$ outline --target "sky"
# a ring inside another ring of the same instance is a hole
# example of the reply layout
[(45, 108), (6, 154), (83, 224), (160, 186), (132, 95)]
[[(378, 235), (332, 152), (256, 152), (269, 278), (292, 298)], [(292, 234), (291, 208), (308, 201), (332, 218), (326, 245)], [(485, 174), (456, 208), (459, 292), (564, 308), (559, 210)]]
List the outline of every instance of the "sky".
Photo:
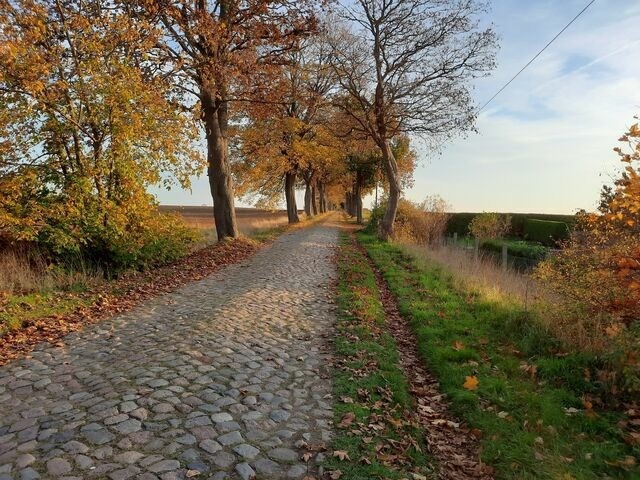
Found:
[[(593, 5), (479, 115), (476, 126), (479, 132), (449, 142), (439, 153), (429, 152), (416, 143), (419, 159), (413, 187), (404, 193), (408, 199), (420, 201), (429, 195), (439, 194), (448, 202), (452, 211), (487, 211), (568, 214), (581, 208), (592, 210), (596, 207), (601, 185), (611, 182), (620, 168), (618, 157), (612, 150), (618, 144), (617, 140), (634, 121), (640, 111), (640, 0), (597, 0)], [(587, 4), (588, 0), (493, 0), (490, 10), (481, 21), (491, 24), (500, 37), (497, 68), (490, 77), (477, 80), (474, 85), (474, 99), (481, 106), (495, 93)], [(207, 180), (205, 176), (193, 181), (192, 190), (154, 191), (162, 204), (212, 205)], [(239, 206), (252, 206), (246, 202), (238, 201)]]

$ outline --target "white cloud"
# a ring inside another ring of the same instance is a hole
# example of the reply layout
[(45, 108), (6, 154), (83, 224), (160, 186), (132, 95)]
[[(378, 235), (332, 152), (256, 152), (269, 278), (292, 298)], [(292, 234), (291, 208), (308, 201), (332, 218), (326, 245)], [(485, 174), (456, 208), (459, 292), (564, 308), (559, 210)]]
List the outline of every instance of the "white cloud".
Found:
[[(440, 193), (459, 211), (489, 210), (567, 213), (579, 208), (594, 208), (601, 184), (610, 182), (610, 176), (620, 165), (612, 150), (617, 139), (632, 122), (634, 114), (640, 113), (640, 65), (632, 55), (640, 44), (640, 7), (627, 8), (625, 17), (611, 5), (600, 5), (575, 24), (481, 114), (477, 125), (481, 134), (455, 141), (440, 156), (424, 163), (417, 171), (415, 188), (407, 194), (410, 198), (419, 199), (430, 193)], [(547, 2), (509, 19), (510, 23), (503, 35), (504, 48), (501, 54), (501, 67), (495, 76), (478, 83), (478, 101), (488, 97), (514, 74), (572, 15), (558, 14), (557, 2)], [(531, 32), (525, 30), (545, 18), (550, 18), (556, 13), (553, 25)], [(525, 33), (518, 34), (518, 27)]]

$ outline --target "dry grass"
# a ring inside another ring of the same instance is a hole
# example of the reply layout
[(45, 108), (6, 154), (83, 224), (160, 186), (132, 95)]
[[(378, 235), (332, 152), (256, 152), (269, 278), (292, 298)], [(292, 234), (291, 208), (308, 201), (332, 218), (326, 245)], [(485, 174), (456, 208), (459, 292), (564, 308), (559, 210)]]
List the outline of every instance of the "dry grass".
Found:
[(0, 253), (0, 292), (6, 295), (14, 295), (27, 294), (33, 292), (42, 292), (68, 290), (100, 281), (101, 276), (98, 272), (88, 273), (82, 266), (72, 273), (66, 272), (61, 269), (51, 268), (44, 259), (36, 255), (28, 255), (23, 252), (6, 250)]
[(454, 247), (445, 246), (439, 247), (425, 247), (404, 243), (403, 248), (421, 263), (436, 263), (450, 273), (453, 277), (463, 288), (477, 293), (484, 299), (501, 303), (519, 303), (527, 309), (543, 299), (543, 293), (536, 281), (528, 275), (519, 273), (511, 269), (505, 270), (489, 257), (480, 256), (478, 260), (474, 260), (473, 252)]
[(505, 270), (489, 256), (480, 256), (479, 261), (474, 260), (473, 251), (448, 246), (436, 247), (425, 247), (403, 242), (402, 247), (423, 266), (436, 264), (449, 273), (461, 289), (475, 293), (484, 300), (507, 306), (513, 305), (535, 314), (530, 318), (535, 318), (543, 328), (572, 349), (593, 352), (602, 352), (610, 347), (611, 340), (601, 328), (596, 328), (601, 319), (591, 316), (569, 311), (569, 304), (539, 283), (529, 275), (510, 269)]

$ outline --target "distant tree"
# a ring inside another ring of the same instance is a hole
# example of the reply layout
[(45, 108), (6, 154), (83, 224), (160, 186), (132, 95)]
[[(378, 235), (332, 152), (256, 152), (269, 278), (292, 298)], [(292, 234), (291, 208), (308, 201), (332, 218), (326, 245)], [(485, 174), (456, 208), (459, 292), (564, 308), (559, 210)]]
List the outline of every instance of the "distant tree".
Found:
[[(193, 95), (197, 100), (207, 142), (209, 182), (214, 205), (214, 215), (218, 239), (238, 236), (234, 206), (234, 188), (229, 159), (230, 117), (242, 109), (237, 106), (250, 101), (260, 101), (262, 88), (269, 83), (273, 69), (283, 62), (282, 54), (297, 46), (299, 39), (316, 30), (315, 2), (303, 0), (256, 0), (244, 2), (237, 0), (139, 0), (145, 15), (162, 26), (164, 33), (156, 58), (159, 64), (183, 91)], [(194, 100), (186, 99), (185, 106), (193, 106)]]
[(493, 212), (484, 212), (474, 217), (469, 224), (469, 230), (472, 235), (479, 240), (500, 239), (510, 231), (512, 220), (511, 216), (507, 214), (501, 214)]
[(381, 150), (383, 167), (388, 184), (388, 204), (381, 226), (381, 236), (387, 239), (393, 232), (393, 226), (401, 191), (398, 165), (391, 146), (392, 139), (401, 134), (416, 134), (435, 144), (456, 134), (473, 129), (475, 115), (468, 80), (486, 74), (493, 68), (496, 37), (491, 29), (480, 30), (477, 15), (484, 11), (484, 2), (473, 0), (356, 0), (341, 7), (340, 15), (354, 26), (354, 32), (339, 31), (330, 38), (334, 49), (333, 63), (342, 86), (348, 95), (343, 97), (340, 107), (356, 120), (355, 129), (370, 136)]
[(329, 94), (336, 84), (334, 74), (328, 63), (329, 50), (327, 44), (314, 38), (300, 41), (298, 45), (282, 55), (283, 64), (273, 75), (269, 86), (265, 87), (260, 101), (246, 104), (244, 110), (246, 118), (239, 130), (237, 155), (239, 159), (234, 166), (236, 176), (241, 184), (239, 192), (259, 195), (270, 203), (279, 200), (280, 194), (284, 190), (289, 223), (299, 222), (295, 194), (301, 175), (306, 185), (305, 211), (310, 217), (312, 208), (312, 189), (319, 185), (319, 175), (325, 163), (330, 162), (337, 153), (337, 145), (330, 132), (325, 126), (330, 111)]

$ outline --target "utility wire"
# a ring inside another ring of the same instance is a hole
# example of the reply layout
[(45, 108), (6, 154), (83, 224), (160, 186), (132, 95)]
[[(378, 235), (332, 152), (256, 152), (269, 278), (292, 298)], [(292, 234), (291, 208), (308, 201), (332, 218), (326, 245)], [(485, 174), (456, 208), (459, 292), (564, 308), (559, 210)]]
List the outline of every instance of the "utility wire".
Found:
[(486, 107), (503, 91), (530, 65), (563, 33), (597, 0), (591, 0), (577, 15), (554, 36), (536, 55), (532, 58), (504, 85), (485, 103), (482, 106), (478, 111), (479, 112), (483, 110)]

